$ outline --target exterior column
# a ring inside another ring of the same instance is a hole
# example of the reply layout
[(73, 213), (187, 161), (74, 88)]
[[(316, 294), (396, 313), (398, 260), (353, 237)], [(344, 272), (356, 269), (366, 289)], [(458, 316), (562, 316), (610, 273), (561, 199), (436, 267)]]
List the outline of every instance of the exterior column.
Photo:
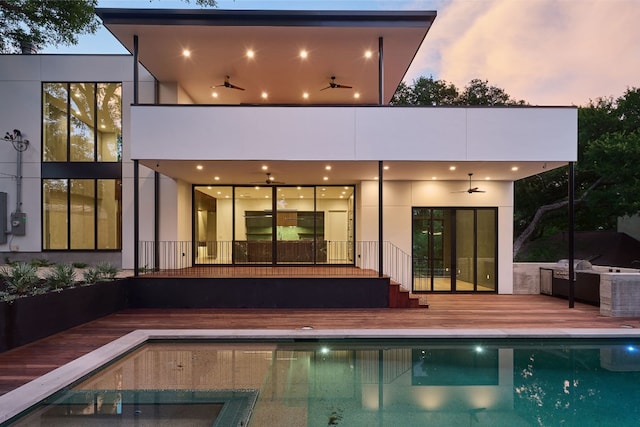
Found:
[(137, 105), (139, 101), (139, 69), (138, 64), (139, 59), (138, 40), (138, 36), (134, 34), (133, 39), (134, 50), (133, 53), (133, 76), (134, 94), (133, 92), (134, 99), (133, 104)]
[(134, 180), (133, 178), (134, 184), (134, 276), (138, 276), (139, 268), (139, 161), (134, 159)]
[(378, 228), (378, 276), (383, 278), (384, 270), (384, 265), (383, 230), (383, 161), (379, 161), (378, 164), (378, 217), (379, 221)]
[(568, 297), (569, 301), (569, 308), (574, 308), (575, 275), (574, 266), (575, 251), (574, 244), (575, 231), (574, 216), (575, 190), (575, 162), (569, 162), (568, 196), (568, 213), (569, 217), (568, 221), (569, 235), (568, 241), (569, 259), (568, 273), (569, 287), (569, 293)]
[(384, 74), (383, 43), (383, 37), (379, 37), (379, 43), (378, 50), (379, 54), (378, 56), (379, 62), (378, 66), (379, 78), (378, 91), (379, 89), (379, 99), (378, 101), (379, 105), (384, 105)]

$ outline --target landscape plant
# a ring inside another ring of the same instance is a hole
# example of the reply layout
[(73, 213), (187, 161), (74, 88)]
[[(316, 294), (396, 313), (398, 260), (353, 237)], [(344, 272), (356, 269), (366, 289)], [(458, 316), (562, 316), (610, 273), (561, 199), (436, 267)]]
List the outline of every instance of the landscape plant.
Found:
[(72, 264), (55, 264), (51, 269), (47, 275), (46, 274), (45, 280), (47, 287), (57, 290), (73, 286), (76, 282), (76, 275), (74, 267)]
[(0, 268), (0, 275), (5, 282), (8, 293), (13, 294), (23, 295), (31, 293), (35, 291), (40, 283), (40, 280), (37, 274), (37, 268), (29, 263), (20, 262)]
[(118, 270), (115, 266), (105, 262), (106, 263), (101, 263), (94, 267), (90, 267), (85, 271), (84, 276), (84, 280), (87, 284), (91, 284), (99, 282), (115, 280)]

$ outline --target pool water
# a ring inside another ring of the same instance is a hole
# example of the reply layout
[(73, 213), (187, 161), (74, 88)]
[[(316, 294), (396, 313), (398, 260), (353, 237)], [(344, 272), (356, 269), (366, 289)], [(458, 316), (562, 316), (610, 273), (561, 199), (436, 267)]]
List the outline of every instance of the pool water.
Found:
[(417, 340), (357, 340), (314, 340), (267, 342), (151, 342), (135, 350), (72, 387), (55, 395), (11, 425), (26, 426), (78, 425), (195, 426), (408, 426), (640, 426), (640, 342), (617, 340)]

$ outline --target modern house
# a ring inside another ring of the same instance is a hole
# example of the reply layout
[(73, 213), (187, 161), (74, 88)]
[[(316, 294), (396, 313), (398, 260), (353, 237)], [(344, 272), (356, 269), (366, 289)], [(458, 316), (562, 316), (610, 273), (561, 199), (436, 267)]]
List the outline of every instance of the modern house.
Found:
[(482, 292), (513, 293), (513, 181), (577, 161), (577, 109), (572, 107), (403, 107), (387, 105), (435, 21), (436, 12), (98, 9), (99, 18), (132, 55), (0, 55), (0, 131), (9, 133), (0, 147), (0, 187), (1, 217), (7, 232), (0, 240), (0, 252), (15, 259), (26, 253), (58, 259), (111, 260), (124, 268), (172, 270), (201, 266), (250, 268), (344, 266), (389, 276), (414, 292)]

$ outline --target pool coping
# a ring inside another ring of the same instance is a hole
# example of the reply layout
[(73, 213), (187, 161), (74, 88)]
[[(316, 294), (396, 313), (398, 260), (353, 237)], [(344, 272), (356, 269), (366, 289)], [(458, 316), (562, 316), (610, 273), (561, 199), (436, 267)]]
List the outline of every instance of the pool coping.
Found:
[(584, 328), (463, 329), (302, 329), (258, 330), (254, 329), (232, 330), (196, 330), (178, 329), (138, 330), (131, 332), (58, 368), (12, 391), (0, 396), (0, 424), (5, 422), (25, 411), (47, 397), (87, 375), (101, 366), (150, 340), (213, 339), (346, 339), (369, 338), (391, 339), (430, 338), (482, 339), (537, 338), (640, 338), (640, 329)]

